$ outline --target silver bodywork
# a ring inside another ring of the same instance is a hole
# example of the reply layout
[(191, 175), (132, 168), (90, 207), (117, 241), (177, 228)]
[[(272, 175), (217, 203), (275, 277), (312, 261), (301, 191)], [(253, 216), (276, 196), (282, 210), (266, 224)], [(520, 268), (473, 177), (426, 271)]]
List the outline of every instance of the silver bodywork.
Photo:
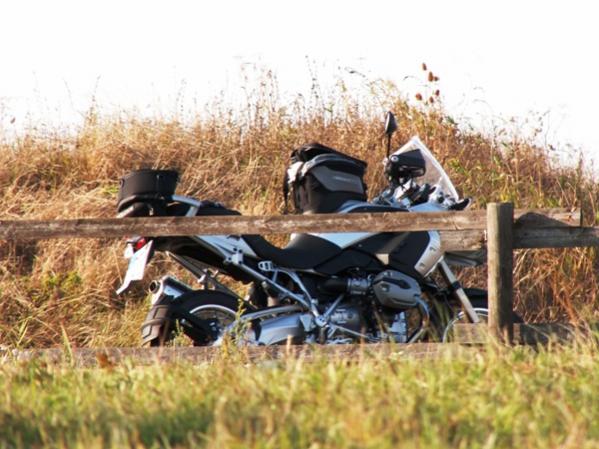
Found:
[(443, 257), (443, 251), (442, 251), (440, 234), (435, 231), (430, 231), (428, 232), (430, 240), (421, 257), (416, 263), (415, 270), (423, 276), (426, 277), (434, 270)]
[(394, 270), (385, 270), (379, 274), (373, 279), (372, 286), (375, 295), (379, 302), (385, 306), (392, 308), (402, 309), (416, 307), (421, 300), (421, 290), (420, 286), (416, 280), (404, 274)]
[(249, 334), (252, 338), (252, 343), (263, 345), (268, 345), (284, 343), (288, 340), (304, 341), (305, 337), (305, 329), (302, 323), (302, 318), (307, 315), (297, 313), (295, 314), (285, 315), (260, 321), (260, 332), (258, 336), (252, 330)]

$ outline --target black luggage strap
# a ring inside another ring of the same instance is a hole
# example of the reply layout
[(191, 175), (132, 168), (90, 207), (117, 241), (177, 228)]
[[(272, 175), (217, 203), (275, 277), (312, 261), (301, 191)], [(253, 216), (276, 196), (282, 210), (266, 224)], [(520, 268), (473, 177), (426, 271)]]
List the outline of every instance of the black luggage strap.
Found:
[(284, 179), (283, 182), (283, 186), (284, 204), (283, 215), (284, 215), (288, 214), (288, 205), (289, 187), (288, 183), (289, 179), (287, 171), (285, 171)]

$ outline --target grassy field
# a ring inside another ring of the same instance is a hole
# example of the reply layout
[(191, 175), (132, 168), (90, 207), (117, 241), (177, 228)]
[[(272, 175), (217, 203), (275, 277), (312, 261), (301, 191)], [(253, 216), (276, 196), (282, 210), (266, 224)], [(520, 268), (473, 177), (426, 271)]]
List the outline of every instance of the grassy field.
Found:
[(425, 359), (367, 356), (355, 361), (333, 361), (322, 358), (309, 362), (296, 358), (247, 364), (243, 354), (227, 355), (216, 363), (191, 366), (183, 364), (137, 367), (127, 364), (90, 369), (77, 369), (68, 365), (48, 366), (40, 362), (0, 364), (0, 448), (57, 447), (116, 447), (295, 448), (570, 448), (574, 449), (599, 448), (599, 349), (596, 344), (587, 342), (566, 348), (555, 347), (536, 351), (530, 348), (507, 350), (490, 346), (482, 353), (467, 352), (454, 356)]
[[(322, 92), (316, 83), (312, 96), (281, 100), (274, 78), (266, 76), (262, 83), (246, 88), (246, 104), (231, 109), (218, 100), (194, 112), (196, 118), (182, 122), (176, 118), (141, 119), (134, 114), (103, 116), (96, 105), (87, 112), (85, 124), (72, 135), (59, 129), (32, 129), (14, 139), (5, 139), (0, 130), (0, 219), (43, 219), (89, 217), (114, 217), (119, 177), (139, 167), (178, 167), (182, 180), (177, 193), (218, 201), (247, 214), (277, 214), (283, 210), (282, 179), (291, 149), (310, 141), (320, 141), (369, 162), (366, 181), (373, 196), (384, 186), (381, 163), (384, 153), (383, 120), (386, 110), (395, 111), (400, 125), (392, 146), (398, 147), (416, 133), (428, 145), (447, 170), (462, 195), (474, 198), (474, 208), (480, 208), (490, 201), (513, 201), (517, 207), (582, 207), (587, 224), (595, 222), (599, 189), (582, 160), (567, 167), (557, 164), (554, 151), (501, 127), (485, 136), (455, 121), (443, 108), (436, 77), (423, 72), (422, 101), (409, 100), (388, 81), (365, 81), (362, 91), (347, 88), (342, 79), (331, 92)], [(122, 240), (108, 239), (0, 242), (0, 345), (19, 348), (60, 345), (65, 339), (78, 346), (134, 346), (139, 344), (139, 326), (147, 309), (146, 289), (150, 279), (173, 269), (158, 257), (153, 262), (145, 283), (140, 283), (122, 298), (114, 294), (126, 268)], [(555, 320), (597, 319), (598, 259), (595, 249), (520, 251), (515, 260), (516, 308), (527, 319)], [(467, 286), (485, 287), (486, 275), (484, 269), (464, 271), (460, 276)], [(578, 154), (569, 154), (568, 161), (578, 161)], [(175, 270), (186, 282), (194, 280)]]

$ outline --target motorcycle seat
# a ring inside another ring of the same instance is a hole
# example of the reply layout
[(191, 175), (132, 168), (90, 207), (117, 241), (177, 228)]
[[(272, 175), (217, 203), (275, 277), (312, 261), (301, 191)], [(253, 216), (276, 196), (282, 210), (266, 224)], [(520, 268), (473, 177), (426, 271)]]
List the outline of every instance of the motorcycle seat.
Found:
[[(307, 269), (312, 268), (334, 257), (342, 252), (342, 249), (336, 245), (319, 237), (307, 234), (299, 234), (284, 248), (280, 248), (272, 244), (260, 235), (241, 235), (242, 238), (260, 259), (271, 261), (277, 265), (282, 267), (294, 269)], [(197, 215), (241, 215), (237, 211), (227, 208), (217, 203), (207, 202), (198, 210)]]
[(278, 266), (295, 269), (309, 269), (321, 264), (330, 259), (340, 254), (343, 250), (335, 244), (316, 236), (308, 234), (300, 234), (295, 236), (285, 248), (280, 248), (273, 245), (259, 235), (243, 235), (242, 237), (259, 258), (273, 262)]
[[(260, 258), (271, 261), (280, 266), (289, 268), (300, 269), (308, 269), (319, 265), (335, 257), (341, 253), (343, 249), (331, 242), (316, 235), (306, 234), (299, 234), (284, 248), (279, 248), (271, 244), (261, 236), (255, 235), (244, 235), (243, 238), (257, 255)], [(346, 209), (346, 213), (381, 212), (406, 212), (406, 210), (391, 206), (375, 205), (363, 202), (359, 202)]]

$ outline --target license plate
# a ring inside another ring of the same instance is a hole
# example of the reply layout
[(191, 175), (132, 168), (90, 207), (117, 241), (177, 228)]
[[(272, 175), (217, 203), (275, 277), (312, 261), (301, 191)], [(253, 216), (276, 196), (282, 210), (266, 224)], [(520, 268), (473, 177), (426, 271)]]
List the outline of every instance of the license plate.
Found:
[(145, 268), (147, 264), (152, 247), (154, 241), (150, 241), (140, 249), (131, 255), (127, 271), (124, 278), (123, 283), (116, 293), (120, 294), (127, 289), (132, 281), (142, 280), (144, 276)]

